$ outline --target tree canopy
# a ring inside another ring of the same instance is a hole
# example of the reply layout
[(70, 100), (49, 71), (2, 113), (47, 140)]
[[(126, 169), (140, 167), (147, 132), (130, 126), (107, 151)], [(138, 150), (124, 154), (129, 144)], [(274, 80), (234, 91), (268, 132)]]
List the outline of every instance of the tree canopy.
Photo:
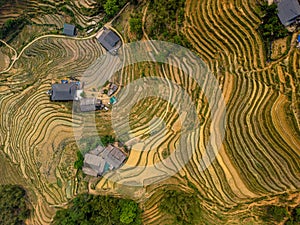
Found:
[(104, 8), (107, 15), (110, 17), (114, 16), (119, 10), (120, 9), (118, 4), (117, 0), (107, 0), (105, 4), (104, 3)]
[(199, 224), (201, 217), (201, 212), (200, 203), (197, 196), (194, 194), (184, 192), (175, 190), (167, 190), (164, 194), (163, 198), (160, 203), (159, 208), (161, 211), (169, 215), (173, 221), (173, 225), (174, 224), (178, 225)]
[(132, 200), (126, 199), (117, 198), (108, 196), (97, 196), (85, 194), (81, 194), (74, 199), (72, 201), (67, 209), (58, 210), (52, 223), (54, 225), (90, 225), (124, 225), (128, 224), (133, 225), (138, 225), (142, 224), (141, 219), (141, 210), (136, 202)]
[(24, 224), (24, 221), (29, 217), (30, 213), (30, 211), (26, 203), (26, 194), (25, 190), (21, 187), (16, 185), (1, 185), (0, 188), (0, 224), (3, 225), (15, 225)]
[(286, 29), (281, 23), (277, 15), (278, 11), (277, 9), (277, 5), (274, 3), (270, 5), (266, 2), (261, 5), (261, 10), (263, 14), (262, 19), (262, 23), (259, 27), (259, 30), (263, 38), (268, 40), (272, 40), (280, 38), (287, 36), (288, 33)]

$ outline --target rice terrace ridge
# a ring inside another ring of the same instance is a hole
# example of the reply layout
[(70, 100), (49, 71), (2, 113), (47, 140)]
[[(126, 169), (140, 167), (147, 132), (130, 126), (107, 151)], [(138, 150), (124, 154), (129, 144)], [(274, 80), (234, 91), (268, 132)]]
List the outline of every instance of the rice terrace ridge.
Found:
[(96, 224), (103, 225), (170, 225), (270, 224), (293, 225), (300, 224), (300, 0), (85, 0), (0, 0), (0, 225), (20, 224), (37, 225), (45, 224), (60, 225)]

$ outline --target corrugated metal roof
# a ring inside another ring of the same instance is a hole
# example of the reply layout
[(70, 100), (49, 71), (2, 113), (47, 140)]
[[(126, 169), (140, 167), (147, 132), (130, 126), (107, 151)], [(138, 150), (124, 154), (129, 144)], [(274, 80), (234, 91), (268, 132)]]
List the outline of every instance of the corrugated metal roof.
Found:
[(75, 26), (71, 24), (66, 24), (65, 22), (63, 29), (63, 34), (70, 36), (75, 36), (76, 31), (76, 27)]
[(80, 100), (80, 109), (82, 112), (95, 111), (96, 109), (96, 98), (84, 98)]
[(101, 175), (103, 173), (105, 164), (106, 163), (102, 157), (87, 153), (84, 157), (84, 167), (86, 168), (90, 168), (95, 171), (96, 171), (98, 175)]
[(295, 21), (300, 15), (300, 5), (298, 1), (299, 0), (283, 0), (278, 3), (278, 16), (281, 22), (284, 26), (288, 26), (295, 22)]
[(59, 84), (54, 84), (52, 85), (51, 98), (52, 101), (70, 101), (74, 100), (75, 95), (78, 88), (78, 85), (75, 83), (61, 83)]
[(109, 169), (118, 168), (119, 168), (125, 160), (126, 158), (126, 154), (124, 153), (118, 148), (112, 145), (109, 145), (105, 148), (99, 145), (97, 148), (84, 155), (84, 163), (83, 172), (89, 175), (94, 176), (101, 175), (108, 170), (109, 165), (111, 168)]
[(123, 163), (126, 158), (126, 155), (119, 149), (111, 145), (108, 145), (104, 150), (102, 155), (105, 161), (109, 164), (115, 168), (116, 168), (120, 167), (122, 163)]
[(108, 29), (104, 29), (102, 33), (98, 39), (98, 40), (103, 47), (108, 51), (114, 50), (113, 49), (120, 40), (120, 37), (114, 32)]

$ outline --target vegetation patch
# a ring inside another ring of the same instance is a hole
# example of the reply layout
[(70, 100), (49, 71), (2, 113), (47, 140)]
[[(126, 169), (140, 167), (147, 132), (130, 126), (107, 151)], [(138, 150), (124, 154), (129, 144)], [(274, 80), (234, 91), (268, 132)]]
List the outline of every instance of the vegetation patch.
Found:
[(267, 50), (267, 55), (270, 56), (271, 52), (271, 42), (277, 39), (285, 37), (289, 34), (287, 30), (281, 23), (278, 17), (277, 12), (278, 14), (277, 5), (274, 3), (270, 5), (269, 6), (267, 2), (264, 2), (260, 7), (262, 15), (261, 18), (262, 22), (259, 26), (258, 30), (263, 40)]
[(52, 223), (54, 225), (75, 225), (80, 224), (109, 225), (113, 225), (117, 224), (122, 225), (129, 224), (134, 225), (138, 225), (142, 224), (141, 215), (142, 211), (139, 207), (137, 203), (132, 200), (112, 197), (106, 196), (97, 196), (85, 194), (82, 194), (73, 199), (71, 203), (67, 209), (58, 210)]
[(131, 15), (131, 17), (129, 21), (130, 27), (130, 31), (135, 34), (137, 39), (139, 40), (141, 39), (143, 35), (142, 24), (142, 14), (133, 14), (135, 15)]
[(77, 151), (77, 159), (74, 164), (74, 168), (77, 169), (81, 170), (83, 166), (84, 162), (84, 158), (83, 154), (79, 151)]
[(184, 12), (185, 0), (168, 0), (164, 1), (154, 0), (150, 2), (148, 11), (149, 17), (149, 22), (147, 22), (148, 26), (148, 32), (152, 39), (159, 39), (172, 42), (176, 44), (182, 45), (186, 47), (191, 47), (185, 36), (181, 31), (181, 27), (184, 21)]
[(118, 13), (121, 9), (128, 1), (129, 0), (119, 0), (121, 1), (115, 0), (107, 0), (104, 5), (104, 8), (105, 12), (109, 18), (111, 18)]
[(26, 203), (27, 202), (25, 190), (21, 187), (16, 185), (1, 185), (0, 188), (0, 224), (2, 225), (23, 224), (25, 220), (29, 217), (30, 213), (30, 211)]
[(162, 212), (167, 214), (171, 217), (172, 221), (172, 224), (182, 225), (193, 224), (199, 224), (201, 215), (201, 211), (199, 199), (195, 194), (187, 193), (182, 191), (172, 190), (167, 190), (164, 194), (163, 198), (160, 203), (159, 208)]
[(22, 29), (27, 23), (28, 25), (28, 21), (25, 17), (21, 16), (14, 19), (8, 19), (2, 26), (0, 30), (0, 39), (4, 39), (10, 36), (12, 40)]
[(288, 212), (286, 208), (282, 206), (271, 205), (267, 206), (261, 207), (262, 212), (261, 219), (265, 222), (279, 222), (283, 221), (284, 218), (288, 216)]
[(300, 224), (300, 205), (297, 206), (297, 207), (292, 210), (290, 218), (289, 218), (285, 224), (286, 225), (296, 225)]

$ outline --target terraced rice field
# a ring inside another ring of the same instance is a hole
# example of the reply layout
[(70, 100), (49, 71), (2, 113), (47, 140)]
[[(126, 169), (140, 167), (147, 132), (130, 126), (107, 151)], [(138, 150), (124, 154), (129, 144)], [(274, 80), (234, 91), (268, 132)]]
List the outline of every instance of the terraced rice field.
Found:
[[(283, 201), (292, 204), (299, 204), (300, 172), (300, 133), (299, 99), (300, 51), (288, 45), (288, 53), (277, 60), (267, 63), (262, 40), (256, 30), (260, 22), (255, 1), (247, 0), (202, 0), (187, 0), (185, 11), (186, 18), (182, 31), (192, 45), (193, 51), (203, 59), (219, 81), (227, 107), (225, 139), (217, 157), (207, 170), (201, 172), (198, 168), (210, 131), (210, 111), (205, 97), (194, 80), (190, 79), (180, 68), (191, 69), (194, 58), (190, 54), (179, 68), (169, 65), (146, 62), (128, 66), (113, 77), (114, 81), (123, 87), (138, 78), (154, 76), (167, 78), (186, 90), (195, 105), (199, 121), (198, 134), (189, 138), (187, 148), (194, 149), (195, 153), (189, 163), (172, 177), (159, 183), (147, 186), (151, 181), (145, 173), (131, 178), (130, 173), (121, 180), (126, 184), (136, 181), (143, 183), (144, 187), (132, 187), (111, 182), (106, 179), (90, 179), (88, 190), (92, 193), (110, 193), (116, 195), (129, 196), (139, 201), (144, 209), (144, 224), (169, 224), (169, 218), (160, 212), (158, 206), (164, 194), (164, 188), (174, 188), (196, 193), (201, 202), (203, 220), (210, 224), (231, 224), (262, 223), (252, 211), (258, 206)], [(30, 224), (46, 224), (50, 222), (58, 206), (62, 207), (76, 194), (87, 189), (85, 181), (78, 182), (73, 166), (77, 149), (73, 135), (71, 104), (52, 103), (45, 93), (50, 87), (52, 81), (71, 76), (80, 77), (93, 61), (103, 54), (103, 50), (95, 39), (77, 40), (52, 36), (40, 39), (26, 49), (9, 72), (0, 74), (0, 146), (6, 157), (1, 164), (5, 175), (1, 178), (0, 183), (21, 183), (29, 190), (34, 212)], [(151, 133), (151, 140), (144, 146), (152, 151), (136, 151), (140, 147), (134, 145), (126, 164), (131, 166), (152, 165), (168, 157), (175, 149), (181, 136), (181, 116), (176, 110), (176, 106), (161, 98), (151, 97), (137, 103), (132, 109), (129, 120), (132, 134), (145, 141)], [(84, 27), (93, 20), (97, 22), (99, 18), (88, 18), (80, 13), (80, 7), (90, 8), (95, 3), (91, 1), (74, 1), (69, 6), (76, 15), (76, 22)], [(19, 14), (25, 6), (31, 11), (35, 13), (38, 2), (19, 1), (20, 6), (13, 8), (3, 8), (11, 13), (0, 17), (0, 22), (11, 16)], [(52, 24), (58, 27), (62, 27), (61, 14), (44, 14), (34, 18), (36, 24)], [(111, 113), (96, 113), (99, 133), (112, 132), (110, 125)], [(16, 38), (10, 44), (19, 51), (23, 45), (24, 39), (20, 34), (21, 39)], [(14, 53), (3, 45), (0, 51), (7, 59), (12, 58)], [(62, 4), (61, 1), (48, 1), (44, 5)], [(170, 94), (170, 99), (176, 101), (177, 96), (175, 91)], [(7, 63), (0, 63), (1, 70), (7, 67)], [(80, 124), (80, 120), (75, 117), (75, 123)], [(124, 121), (120, 120), (117, 125), (122, 126)], [(20, 177), (17, 181), (13, 176)]]
[[(186, 4), (185, 14), (186, 20), (182, 30), (192, 45), (193, 49), (208, 64), (220, 83), (227, 106), (227, 126), (225, 140), (216, 161), (205, 172), (199, 172), (197, 168), (202, 147), (199, 143), (193, 143), (198, 155), (174, 178), (158, 185), (149, 186), (143, 191), (149, 195), (141, 201), (145, 203), (145, 213), (144, 218), (146, 224), (168, 224), (168, 218), (159, 212), (157, 207), (163, 195), (163, 189), (173, 183), (183, 189), (191, 190), (186, 183), (191, 182), (196, 186), (199, 197), (203, 202), (204, 220), (214, 224), (218, 224), (226, 222), (239, 224), (248, 222), (261, 223), (256, 215), (250, 213), (256, 206), (277, 203), (282, 198), (290, 204), (299, 204), (300, 167), (299, 102), (299, 50), (295, 49), (295, 34), (292, 38), (291, 44), (286, 40), (287, 54), (281, 55), (277, 60), (267, 63), (263, 42), (256, 29), (260, 23), (259, 13), (255, 1), (228, 1), (208, 0), (204, 1), (188, 0)], [(149, 76), (154, 75), (168, 78), (183, 86), (192, 95), (197, 93), (192, 83), (184, 79), (184, 75), (170, 66), (159, 66), (147, 65), (142, 68), (136, 65), (127, 68), (125, 73), (120, 82), (126, 84), (129, 80), (142, 75)], [(165, 149), (171, 150), (178, 138), (171, 125), (179, 120), (174, 113), (164, 118), (164, 122), (169, 129), (163, 139), (156, 139), (159, 144), (154, 153), (145, 158), (144, 153), (137, 153), (130, 155), (129, 162), (135, 165), (150, 164), (161, 158)], [(163, 101), (158, 99), (137, 104), (136, 109), (132, 111), (140, 115), (134, 118), (132, 128), (138, 134), (147, 134), (149, 121), (155, 116), (164, 115), (167, 104)], [(207, 126), (208, 111), (204, 105), (198, 112), (205, 119), (201, 127), (200, 143), (207, 135)], [(98, 188), (106, 187), (107, 183), (99, 182)], [(195, 98), (196, 103), (202, 100), (201, 95)]]

